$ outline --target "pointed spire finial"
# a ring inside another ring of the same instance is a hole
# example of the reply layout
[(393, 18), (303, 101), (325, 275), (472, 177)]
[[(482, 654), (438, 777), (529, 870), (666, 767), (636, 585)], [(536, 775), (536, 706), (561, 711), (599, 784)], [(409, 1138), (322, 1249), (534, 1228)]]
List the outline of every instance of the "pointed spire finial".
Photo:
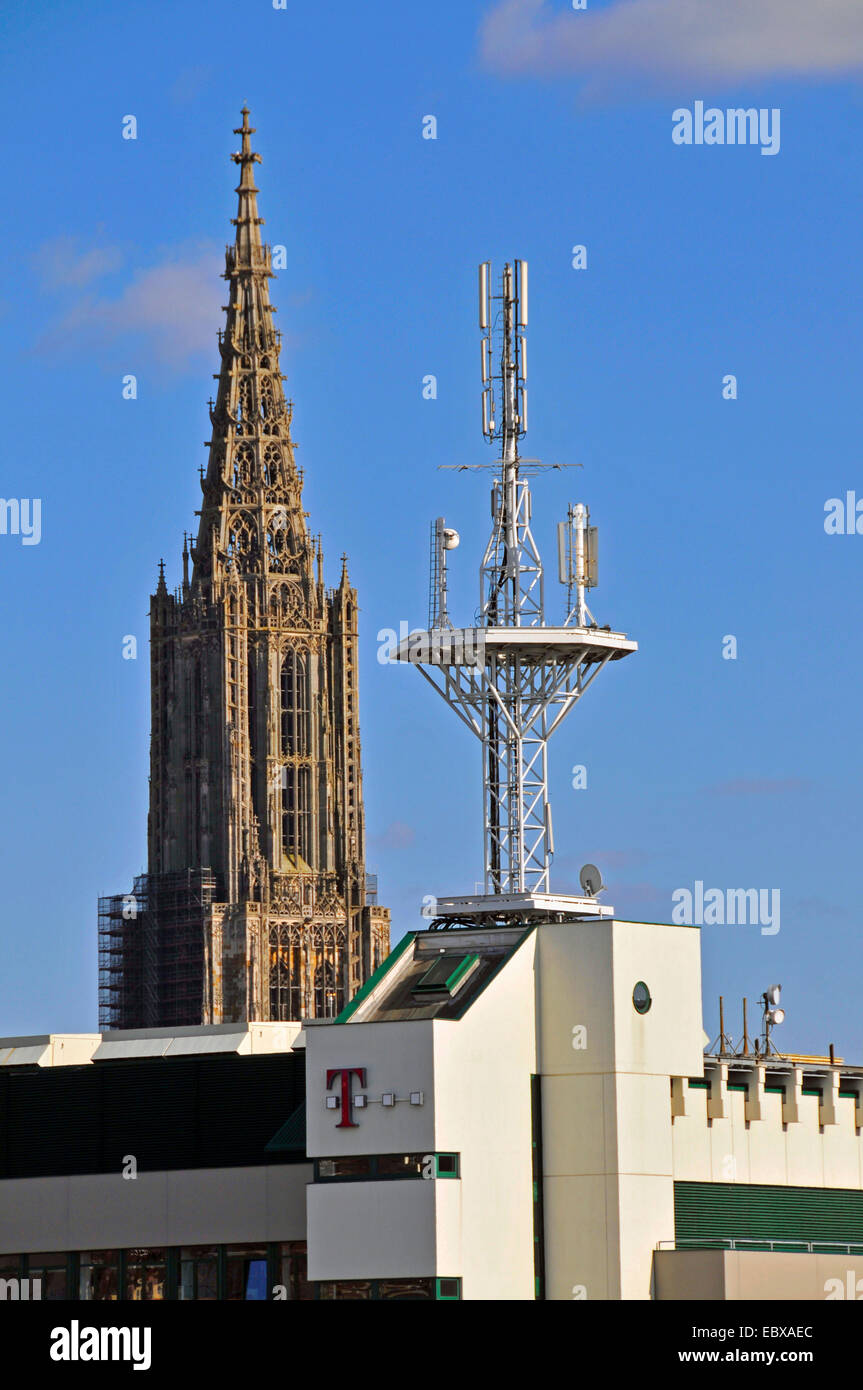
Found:
[(159, 560), (159, 574), (156, 592), (159, 596), (167, 595), (167, 590), (165, 580), (165, 564), (163, 559)]
[(235, 247), (235, 262), (238, 267), (260, 267), (262, 252), (259, 228), (264, 220), (258, 216), (256, 198), (258, 190), (254, 182), (253, 167), (256, 162), (261, 162), (261, 156), (251, 149), (251, 136), (256, 131), (249, 123), (249, 109), (246, 105), (242, 108), (243, 124), (233, 132), (242, 136), (241, 151), (232, 153), (230, 157), (241, 169), (241, 180), (236, 190), (239, 199), (237, 216), (233, 221), (237, 228)]

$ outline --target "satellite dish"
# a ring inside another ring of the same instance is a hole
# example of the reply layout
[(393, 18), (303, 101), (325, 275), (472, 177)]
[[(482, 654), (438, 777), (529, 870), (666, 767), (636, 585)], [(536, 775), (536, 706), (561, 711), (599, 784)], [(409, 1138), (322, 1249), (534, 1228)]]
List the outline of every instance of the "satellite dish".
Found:
[(583, 892), (588, 897), (595, 897), (604, 887), (599, 869), (594, 864), (586, 864), (581, 869), (579, 879)]
[(780, 1003), (781, 989), (781, 985), (771, 985), (766, 992), (767, 998), (767, 1002), (772, 1006), (776, 1006)]
[(451, 528), (445, 528), (442, 533), (444, 549), (451, 550), (458, 547), (460, 540), (458, 532)]

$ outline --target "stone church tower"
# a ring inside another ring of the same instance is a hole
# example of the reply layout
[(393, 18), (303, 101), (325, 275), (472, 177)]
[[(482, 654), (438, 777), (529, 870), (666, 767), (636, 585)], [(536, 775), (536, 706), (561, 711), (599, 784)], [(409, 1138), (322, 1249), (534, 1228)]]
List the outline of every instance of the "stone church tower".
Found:
[(182, 586), (170, 594), (162, 570), (151, 603), (151, 733), (148, 868), (129, 895), (99, 899), (100, 1026), (126, 1028), (335, 1016), (389, 951), (389, 911), (375, 905), (366, 875), (358, 703), (357, 599), (344, 560), (337, 589), (324, 589), (321, 543), (309, 534), (290, 433), (291, 407), (285, 400), (268, 283), (272, 277), (270, 247), (262, 245), (248, 110), (243, 108), (242, 151), (231, 156), (240, 168), (235, 243), (226, 249), (227, 319), (219, 340), (221, 360), (197, 540), (184, 546)]

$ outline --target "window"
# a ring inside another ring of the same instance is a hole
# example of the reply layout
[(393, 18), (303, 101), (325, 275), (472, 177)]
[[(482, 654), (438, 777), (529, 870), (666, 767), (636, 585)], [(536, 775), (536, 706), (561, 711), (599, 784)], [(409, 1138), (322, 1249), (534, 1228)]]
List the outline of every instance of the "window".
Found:
[(116, 1301), (118, 1297), (119, 1280), (118, 1275), (119, 1267), (118, 1250), (100, 1250), (97, 1251), (82, 1252), (80, 1257), (79, 1298), (83, 1301)]
[(0, 1282), (0, 1300), (21, 1295), (20, 1279), (41, 1280), (40, 1298), (90, 1302), (128, 1300), (234, 1301), (295, 1300), (307, 1300), (315, 1297), (314, 1286), (308, 1283), (305, 1241), (265, 1245), (246, 1244), (88, 1251), (25, 1255), (0, 1255), (0, 1280), (15, 1280), (10, 1288)]
[(314, 1178), (315, 1182), (398, 1180), (406, 1179), (423, 1180), (460, 1177), (460, 1155), (456, 1153), (399, 1153), (391, 1154), (317, 1159), (315, 1163)]
[(370, 1300), (374, 1297), (372, 1281), (337, 1281), (339, 1282), (320, 1283), (319, 1288), (319, 1298), (329, 1300)]
[(218, 1299), (218, 1248), (202, 1246), (182, 1248), (180, 1254), (180, 1266), (178, 1288), (178, 1296), (179, 1300), (210, 1301)]
[(56, 1252), (54, 1253), (32, 1254), (27, 1256), (28, 1266), (27, 1276), (31, 1281), (39, 1280), (41, 1284), (41, 1300), (65, 1300), (67, 1296), (67, 1278), (68, 1256), (66, 1252)]
[(368, 1178), (372, 1175), (372, 1159), (368, 1157), (352, 1157), (350, 1158), (320, 1159), (316, 1164), (316, 1179), (342, 1179), (351, 1178), (355, 1179)]
[(266, 1300), (268, 1296), (267, 1277), (267, 1253), (265, 1248), (251, 1248), (229, 1245), (226, 1249), (226, 1299), (233, 1301), (259, 1301)]
[(647, 986), (642, 980), (636, 983), (633, 991), (632, 1000), (635, 1010), (640, 1014), (645, 1014), (650, 1010), (652, 1002), (650, 992)]
[(288, 1299), (292, 1301), (308, 1301), (314, 1297), (313, 1286), (309, 1284), (307, 1277), (307, 1261), (306, 1246), (304, 1242), (282, 1243), (279, 1249), (281, 1277), (280, 1281), (286, 1292)]
[(292, 650), (287, 653), (282, 666), (281, 681), (281, 743), (283, 756), (303, 756), (308, 752), (307, 739), (308, 688), (306, 660), (303, 653)]
[(398, 1154), (396, 1155), (382, 1155), (377, 1158), (375, 1177), (380, 1178), (417, 1178), (423, 1176), (423, 1156), (416, 1154)]
[(161, 1300), (165, 1299), (166, 1265), (166, 1252), (164, 1248), (131, 1249), (126, 1252), (125, 1299), (133, 1301), (146, 1301)]
[(410, 1278), (321, 1282), (318, 1286), (318, 1297), (323, 1300), (370, 1300), (404, 1301), (427, 1300), (450, 1301), (461, 1299), (461, 1278), (443, 1278), (419, 1277)]
[(430, 1300), (434, 1299), (434, 1280), (427, 1278), (417, 1279), (397, 1279), (377, 1281), (377, 1290), (374, 1296), (379, 1300), (394, 1301), (407, 1301)]
[(459, 1300), (461, 1297), (461, 1280), (458, 1278), (438, 1278), (436, 1281), (436, 1298), (439, 1300)]
[(479, 957), (476, 953), (463, 956), (445, 953), (440, 955), (428, 968), (413, 987), (413, 994), (448, 993), (454, 995), (478, 963)]
[(282, 852), (296, 862), (295, 867), (301, 867), (296, 861), (300, 859), (308, 861), (311, 856), (309, 841), (310, 831), (310, 807), (311, 791), (310, 770), (308, 766), (285, 766), (283, 770), (282, 801)]

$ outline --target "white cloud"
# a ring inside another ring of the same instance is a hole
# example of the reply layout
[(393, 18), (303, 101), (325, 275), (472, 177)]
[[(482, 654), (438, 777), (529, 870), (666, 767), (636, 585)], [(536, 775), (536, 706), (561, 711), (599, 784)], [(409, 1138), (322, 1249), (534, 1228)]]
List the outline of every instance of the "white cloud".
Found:
[(581, 10), (553, 8), (547, 0), (500, 0), (482, 23), (480, 52), (485, 67), (502, 74), (532, 76), (578, 76), (594, 82), (645, 79), (654, 84), (682, 78), (737, 82), (766, 77), (836, 77), (863, 69), (863, 3), (859, 0), (621, 0), (607, 7)]
[[(223, 322), (220, 306), (224, 300), (224, 283), (219, 277), (224, 265), (223, 254), (215, 245), (199, 245), (193, 248), (183, 247), (168, 251), (161, 263), (139, 270), (117, 295), (91, 295), (78, 299), (41, 338), (37, 348), (44, 352), (92, 349), (117, 361), (119, 353), (133, 368), (136, 352), (174, 369), (186, 368), (202, 354), (215, 355), (217, 330)], [(67, 277), (66, 284), (82, 284)]]
[(42, 244), (34, 258), (43, 289), (52, 289), (66, 287), (81, 287), (110, 273), (119, 268), (123, 261), (123, 253), (119, 247), (103, 245), (89, 246), (84, 250), (79, 241), (69, 235), (62, 235)]

